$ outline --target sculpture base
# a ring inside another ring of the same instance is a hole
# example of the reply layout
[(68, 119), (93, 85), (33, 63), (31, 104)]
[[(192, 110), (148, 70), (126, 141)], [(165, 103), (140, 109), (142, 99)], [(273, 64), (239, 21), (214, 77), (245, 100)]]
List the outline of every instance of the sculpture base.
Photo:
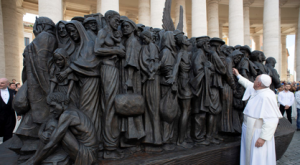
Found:
[(235, 140), (231, 142), (224, 142), (219, 145), (200, 146), (196, 146), (190, 149), (177, 148), (177, 149), (173, 151), (153, 153), (149, 153), (139, 152), (121, 160), (102, 160), (100, 164), (116, 165), (139, 164), (172, 164), (172, 165), (176, 164), (180, 165), (181, 164), (225, 164), (238, 165), (240, 161), (240, 139), (235, 137)]
[[(127, 153), (129, 150), (123, 150), (124, 154), (127, 155), (124, 159), (116, 160), (101, 159), (99, 164), (123, 165), (132, 164), (197, 164), (225, 164), (238, 165), (240, 157), (240, 137), (236, 136), (225, 136), (225, 141), (219, 145), (199, 146), (195, 146), (190, 149), (186, 149), (177, 146), (174, 151), (166, 151), (155, 153), (149, 153), (141, 152), (135, 153), (131, 155)], [(283, 118), (284, 119), (280, 119), (275, 135), (276, 150), (276, 154), (277, 160), (280, 159), (288, 147), (293, 137), (295, 130), (291, 125), (287, 119)], [(11, 139), (0, 145), (0, 165), (17, 165), (19, 155), (18, 155), (7, 147), (10, 146)]]

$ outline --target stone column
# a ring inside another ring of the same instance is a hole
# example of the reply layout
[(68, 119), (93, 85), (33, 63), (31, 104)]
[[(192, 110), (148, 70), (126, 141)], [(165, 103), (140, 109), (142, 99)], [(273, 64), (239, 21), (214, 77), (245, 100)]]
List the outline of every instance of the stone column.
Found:
[(138, 20), (139, 24), (143, 24), (147, 26), (150, 26), (150, 4), (149, 0), (139, 0), (139, 11)]
[[(17, 15), (18, 29), (18, 33), (19, 49), (19, 64), (20, 68), (19, 68), (20, 73), (22, 73), (23, 67), (23, 53), (25, 48), (24, 37), (24, 31), (23, 20), (24, 10), (21, 8), (17, 8)], [(18, 78), (17, 81), (20, 82), (21, 82), (21, 79)]]
[(101, 0), (101, 6), (100, 4), (101, 9), (101, 13), (104, 15), (106, 11), (111, 10), (115, 10), (113, 11), (119, 12), (119, 0)]
[(243, 1), (241, 0), (229, 0), (229, 45), (233, 46), (238, 45), (244, 45), (244, 30), (243, 11)]
[(275, 70), (276, 68), (279, 74), (280, 72), (280, 65), (277, 64), (281, 61), (279, 61), (279, 57), (280, 53), (278, 47), (279, 49), (280, 44), (279, 43), (279, 34), (280, 36), (279, 29), (279, 5), (278, 1), (276, 1), (264, 0), (264, 4), (263, 21), (263, 40), (264, 48), (263, 46), (264, 53), (267, 58), (269, 57), (273, 57), (276, 59), (277, 63), (276, 67), (275, 65)]
[(207, 35), (207, 22), (206, 5), (206, 0), (192, 0), (192, 33), (192, 37), (195, 37)]
[(260, 47), (261, 47), (260, 44), (261, 46), (260, 39), (260, 35), (255, 35), (251, 37), (253, 38), (255, 45), (255, 49), (253, 50), (261, 50)]
[(97, 8), (96, 9), (97, 13), (100, 13), (104, 16), (105, 13), (102, 13), (101, 10), (101, 0), (97, 0)]
[(19, 26), (18, 19), (16, 1), (14, 0), (2, 0), (3, 23), (4, 41), (5, 41), (4, 46), (5, 44), (5, 65), (6, 75), (5, 77), (10, 81), (14, 78), (18, 81), (20, 81), (21, 76), (20, 69), (20, 61), (19, 40), (18, 29), (19, 31), (18, 24)]
[(222, 40), (223, 34), (223, 24), (226, 22), (222, 21), (219, 21), (219, 38), (221, 38)]
[(287, 82), (287, 77), (288, 63), (288, 59), (286, 49), (286, 35), (281, 35), (282, 53), (282, 58), (281, 56), (282, 61), (282, 65), (281, 72), (280, 76), (281, 80), (286, 80)]
[(154, 28), (162, 28), (162, 20), (163, 12), (165, 1), (163, 0), (151, 0), (151, 11), (150, 9), (151, 15), (151, 26)]
[(5, 58), (5, 48), (4, 37), (3, 22), (3, 18), (2, 9), (1, 0), (0, 1), (0, 7), (1, 5), (0, 10), (0, 78), (6, 77)]
[(208, 5), (207, 7), (208, 13), (207, 11), (208, 27), (208, 36), (213, 37), (219, 37), (219, 21), (218, 8), (218, 4), (220, 0), (209, 0), (207, 1)]
[(248, 45), (249, 46), (251, 45), (250, 34), (250, 28), (249, 9), (251, 3), (248, 1), (244, 1), (244, 14), (243, 12), (244, 16), (244, 45)]
[(176, 0), (175, 3), (175, 29), (177, 26), (179, 21), (180, 13), (180, 6), (184, 7), (183, 8), (183, 31), (185, 34), (186, 36), (187, 34), (187, 30), (186, 15), (186, 9), (185, 0)]
[(137, 15), (136, 14), (129, 11), (127, 11), (125, 15), (131, 20), (136, 23), (136, 19)]
[(296, 72), (297, 76), (296, 80), (299, 81), (300, 81), (300, 8), (299, 6), (298, 22), (297, 32), (296, 37), (296, 45), (295, 50), (296, 48), (296, 55), (295, 53), (296, 59)]
[(61, 20), (63, 20), (63, 4), (62, 0), (39, 0), (38, 2), (39, 16), (42, 16), (47, 17), (53, 20), (54, 23), (56, 23)]

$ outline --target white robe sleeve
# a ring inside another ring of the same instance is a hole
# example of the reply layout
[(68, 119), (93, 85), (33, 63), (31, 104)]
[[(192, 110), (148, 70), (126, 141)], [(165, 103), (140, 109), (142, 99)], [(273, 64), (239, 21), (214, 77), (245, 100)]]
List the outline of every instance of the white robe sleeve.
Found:
[(271, 140), (274, 135), (275, 132), (279, 121), (279, 118), (266, 118), (268, 119), (263, 119), (263, 123), (261, 132), (260, 137), (262, 139), (263, 139), (267, 141)]
[(240, 75), (236, 76), (238, 77), (238, 82), (243, 86), (245, 87), (243, 88), (247, 88), (249, 85), (253, 86), (253, 83), (247, 79)]

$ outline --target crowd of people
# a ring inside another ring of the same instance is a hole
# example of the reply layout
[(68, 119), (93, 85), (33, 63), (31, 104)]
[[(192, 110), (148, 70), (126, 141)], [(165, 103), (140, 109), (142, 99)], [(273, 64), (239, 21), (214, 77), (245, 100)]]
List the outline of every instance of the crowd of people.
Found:
[(290, 122), (291, 124), (292, 122), (292, 117), (294, 117), (296, 119), (297, 131), (300, 131), (300, 82), (298, 81), (289, 82), (285, 81), (281, 81), (282, 86), (280, 88), (276, 89), (276, 93), (278, 96), (278, 102), (282, 115), (285, 115), (286, 113), (286, 116)]

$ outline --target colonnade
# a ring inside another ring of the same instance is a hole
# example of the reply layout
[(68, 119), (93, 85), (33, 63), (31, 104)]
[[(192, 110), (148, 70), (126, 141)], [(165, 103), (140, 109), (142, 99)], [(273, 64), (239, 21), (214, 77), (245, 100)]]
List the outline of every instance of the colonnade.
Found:
[[(19, 33), (15, 33), (23, 29), (22, 15), (23, 17), (22, 9), (18, 9), (16, 5), (16, 0), (0, 0), (1, 5), (0, 16), (0, 77), (14, 78), (18, 79), (21, 77), (20, 72), (22, 65), (21, 57), (24, 47), (23, 31)], [(274, 1), (264, 0), (263, 23), (263, 50), (267, 58), (273, 56), (277, 61), (276, 69), (284, 76), (284, 73), (287, 73), (285, 41), (286, 36), (282, 38), (280, 30), (280, 5), (279, 1)], [(191, 14), (192, 18), (191, 29), (191, 36), (195, 37), (199, 36), (208, 35), (211, 37), (218, 37), (222, 38), (222, 24), (224, 23), (219, 21), (218, 9), (220, 0), (192, 0), (192, 9)], [(228, 45), (250, 45), (250, 29), (249, 8), (254, 0), (229, 0), (228, 37), (229, 41)], [(161, 28), (163, 11), (165, 0), (139, 0), (138, 11), (138, 23), (152, 26), (154, 28)], [(55, 23), (63, 19), (63, 0), (53, 0), (49, 1), (43, 0), (39, 0), (39, 16), (45, 16), (51, 18)], [(108, 10), (112, 10), (119, 11), (119, 0), (95, 0), (97, 3), (97, 11), (103, 14)], [(179, 18), (179, 6), (182, 5), (185, 9), (185, 0), (173, 0), (177, 10), (174, 22), (176, 28)], [(255, 35), (251, 37), (255, 43), (255, 49), (260, 50), (260, 35)], [(300, 59), (296, 57), (296, 69), (299, 74), (296, 80), (300, 80)], [(300, 48), (299, 22), (298, 25), (296, 47)], [(186, 10), (184, 10), (184, 32), (187, 32), (187, 30)], [(300, 49), (296, 49), (296, 54), (300, 57)]]

